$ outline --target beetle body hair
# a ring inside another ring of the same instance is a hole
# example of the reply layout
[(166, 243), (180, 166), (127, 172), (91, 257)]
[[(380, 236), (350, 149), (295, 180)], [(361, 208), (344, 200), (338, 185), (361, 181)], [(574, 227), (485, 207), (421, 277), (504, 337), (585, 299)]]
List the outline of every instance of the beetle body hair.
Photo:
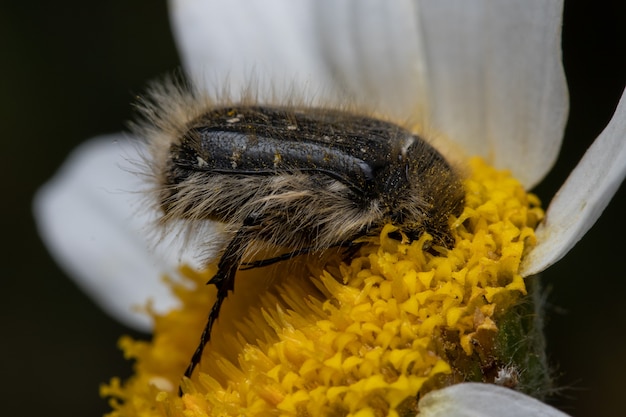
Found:
[(380, 207), (375, 201), (365, 210), (355, 205), (353, 201), (346, 197), (346, 187), (337, 181), (313, 178), (303, 173), (287, 173), (270, 176), (236, 177), (220, 174), (209, 176), (203, 173), (194, 173), (178, 185), (173, 193), (169, 190), (161, 190), (165, 197), (161, 200), (167, 208), (162, 220), (166, 222), (186, 218), (193, 221), (225, 221), (228, 226), (225, 231), (232, 234), (245, 222), (246, 218), (257, 213), (262, 213), (267, 217), (257, 237), (269, 247), (300, 249), (311, 247), (314, 252), (344, 243), (372, 225), (381, 217)]

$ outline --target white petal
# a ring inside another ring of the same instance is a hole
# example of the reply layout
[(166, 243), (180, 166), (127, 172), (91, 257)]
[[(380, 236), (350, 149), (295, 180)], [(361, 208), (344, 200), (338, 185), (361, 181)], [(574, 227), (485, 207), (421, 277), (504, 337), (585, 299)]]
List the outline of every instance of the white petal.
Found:
[(153, 251), (149, 242), (147, 226), (154, 214), (143, 207), (143, 195), (139, 191), (145, 188), (136, 172), (137, 168), (131, 161), (138, 162), (138, 144), (120, 136), (102, 137), (88, 142), (76, 149), (56, 176), (41, 188), (35, 196), (33, 209), (41, 237), (55, 259), (71, 278), (107, 312), (124, 323), (142, 330), (149, 330), (151, 326), (150, 318), (145, 314), (136, 312), (135, 308), (144, 306), (149, 298), (153, 300), (157, 311), (167, 311), (176, 304), (160, 278), (163, 273), (171, 272), (172, 268), (178, 263), (177, 252), (160, 246)]
[(496, 2), (485, 0), (439, 0), (420, 2), (421, 35), (425, 44), (428, 92), (433, 126), (457, 143), (461, 143), (468, 153), (482, 155), (497, 167), (509, 169), (528, 189), (536, 184), (551, 168), (558, 154), (568, 111), (567, 88), (561, 61), (561, 25), (562, 1), (527, 0)]
[(419, 417), (549, 417), (567, 417), (567, 415), (531, 397), (511, 389), (491, 384), (473, 383), (462, 383), (428, 393), (419, 401)]
[(545, 219), (536, 232), (538, 244), (529, 255), (522, 266), (522, 273), (526, 276), (541, 272), (562, 258), (584, 235), (598, 219), (626, 176), (626, 90), (622, 96), (612, 119), (608, 125), (587, 151), (582, 159), (553, 199), (548, 208)]
[(244, 0), (215, 1), (199, 0), (170, 0), (170, 14), (174, 33), (185, 68), (195, 82), (203, 87), (216, 89), (219, 94), (226, 85), (234, 97), (251, 85), (259, 85), (262, 97), (268, 87), (274, 88), (273, 93), (283, 96), (292, 87), (299, 90), (309, 84), (316, 88), (324, 87), (326, 74), (324, 67), (315, 52), (311, 6), (315, 2), (283, 0), (265, 0), (261, 2), (252, 2)]
[(360, 104), (394, 116), (400, 120), (413, 117), (423, 109), (426, 98), (424, 80), (425, 71), (422, 40), (417, 36), (420, 32), (418, 14), (418, 4), (412, 0), (399, 0), (391, 2), (372, 0), (339, 1), (331, 0), (316, 0), (317, 34), (322, 50), (322, 59), (329, 66), (337, 86), (346, 95)]

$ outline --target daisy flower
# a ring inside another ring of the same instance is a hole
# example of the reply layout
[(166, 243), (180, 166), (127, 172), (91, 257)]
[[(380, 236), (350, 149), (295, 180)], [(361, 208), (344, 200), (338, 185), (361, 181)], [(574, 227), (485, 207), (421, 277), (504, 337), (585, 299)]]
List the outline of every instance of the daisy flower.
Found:
[(175, 393), (215, 294), (203, 285), (216, 269), (181, 256), (174, 240), (150, 244), (147, 230), (157, 214), (142, 207), (142, 177), (133, 174), (140, 146), (122, 134), (88, 142), (74, 153), (56, 177), (36, 194), (35, 209), (42, 236), (56, 259), (105, 310), (131, 326), (155, 332), (151, 343), (122, 339), (120, 343), (127, 356), (136, 359), (136, 375), (124, 383), (115, 378), (101, 390), (111, 401), (114, 415), (353, 415), (496, 416), (565, 415), (540, 401), (551, 385), (543, 351), (536, 275), (561, 259), (597, 220), (626, 175), (626, 100), (623, 96), (613, 118), (544, 211), (530, 190), (548, 173), (558, 155), (568, 110), (568, 99), (560, 52), (562, 2), (525, 1), (494, 3), (483, 1), (301, 1), (269, 0), (258, 4), (244, 1), (171, 0), (171, 18), (186, 73), (195, 84), (219, 92), (227, 88), (233, 97), (255, 85), (260, 102), (290, 98), (299, 90), (311, 104), (321, 104), (333, 97), (345, 98), (397, 120), (417, 120), (442, 143), (450, 141), (447, 152), (466, 167), (466, 207), (460, 215), (449, 219), (456, 243), (450, 250), (433, 247), (427, 234), (412, 242), (390, 239), (394, 226), (386, 225), (379, 236), (371, 236), (350, 262), (331, 258), (324, 264), (285, 262), (273, 268), (271, 285), (260, 269), (241, 272), (235, 292), (229, 298), (197, 375), (182, 381), (183, 397)]

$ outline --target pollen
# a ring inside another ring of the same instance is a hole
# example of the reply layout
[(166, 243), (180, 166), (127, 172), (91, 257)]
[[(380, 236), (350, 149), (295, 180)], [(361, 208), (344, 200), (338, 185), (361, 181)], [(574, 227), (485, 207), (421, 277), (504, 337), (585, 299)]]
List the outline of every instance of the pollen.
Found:
[(124, 336), (119, 343), (126, 357), (134, 360), (134, 375), (122, 383), (118, 377), (101, 387), (101, 396), (108, 397), (112, 410), (109, 417), (128, 416), (414, 416), (421, 396), (432, 390), (465, 381), (498, 383), (502, 369), (516, 369), (516, 384), (525, 384), (524, 376), (533, 376), (529, 358), (542, 356), (519, 347), (528, 336), (527, 310), (531, 290), (519, 273), (520, 260), (535, 243), (534, 229), (544, 216), (537, 198), (526, 191), (509, 173), (494, 170), (479, 159), (471, 160), (469, 178), (465, 179), (466, 205), (460, 217), (449, 219), (456, 245), (451, 249), (437, 246), (427, 233), (411, 243), (389, 224), (376, 236), (364, 238), (358, 252), (347, 259), (344, 252), (329, 249), (328, 254), (302, 256), (266, 267), (239, 271), (235, 291), (228, 297), (201, 362), (191, 379), (180, 380), (197, 343), (216, 295), (213, 287), (204, 285), (216, 271), (215, 264), (200, 272), (181, 266), (182, 280), (167, 279), (182, 306), (161, 316), (148, 309), (156, 322), (152, 341), (137, 341)]

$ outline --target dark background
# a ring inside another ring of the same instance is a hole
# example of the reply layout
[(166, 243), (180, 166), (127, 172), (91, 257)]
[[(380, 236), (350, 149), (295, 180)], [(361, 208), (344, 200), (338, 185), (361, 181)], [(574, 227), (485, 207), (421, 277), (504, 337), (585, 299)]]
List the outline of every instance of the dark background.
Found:
[[(178, 58), (170, 33), (165, 2), (116, 0), (104, 2), (60, 2), (32, 1), (11, 5), (4, 1), (0, 7), (0, 93), (2, 145), (1, 176), (4, 193), (2, 201), (3, 266), (0, 295), (0, 374), (2, 415), (99, 416), (109, 409), (105, 401), (98, 397), (98, 385), (115, 375), (128, 376), (130, 367), (115, 346), (119, 335), (131, 332), (105, 315), (62, 273), (48, 255), (35, 232), (30, 205), (33, 192), (55, 172), (68, 153), (81, 142), (95, 135), (120, 131), (130, 116), (133, 94), (142, 91), (147, 81), (178, 67)], [(566, 258), (543, 275), (544, 285), (550, 287), (547, 330), (549, 353), (564, 391), (553, 402), (573, 416), (608, 416), (623, 413), (626, 372), (626, 278), (624, 233), (626, 229), (626, 190), (623, 186), (598, 223)], [(561, 158), (547, 179), (535, 190), (546, 204), (589, 145), (610, 119), (626, 80), (626, 2), (619, 0), (598, 3), (566, 1), (564, 24), (564, 59), (571, 95), (571, 111)]]

